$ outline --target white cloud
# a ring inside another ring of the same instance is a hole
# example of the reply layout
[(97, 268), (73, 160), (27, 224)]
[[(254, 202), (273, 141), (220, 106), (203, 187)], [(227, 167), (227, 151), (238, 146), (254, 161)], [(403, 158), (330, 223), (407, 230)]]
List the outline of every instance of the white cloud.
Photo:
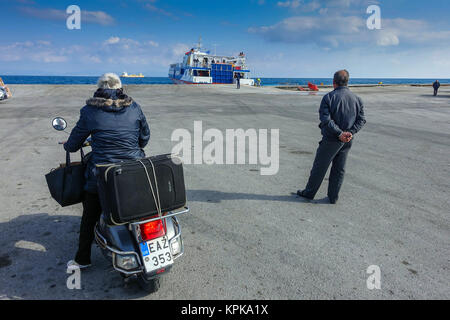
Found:
[(280, 7), (294, 8), (298, 8), (299, 7), (301, 3), (300, 0), (295, 0), (291, 1), (281, 1), (277, 2), (277, 5)]
[(115, 44), (119, 42), (120, 40), (120, 38), (118, 37), (110, 37), (109, 39), (105, 41), (105, 44)]
[(60, 50), (56, 50), (51, 47), (51, 42), (43, 40), (39, 40), (37, 41), (33, 41), (17, 42), (4, 46), (0, 46), (0, 61), (5, 61), (7, 62), (28, 60), (36, 62), (51, 63), (57, 63), (67, 61), (67, 56)]
[(312, 12), (317, 11), (322, 13), (327, 11), (330, 9), (335, 12), (341, 14), (343, 10), (347, 10), (352, 9), (360, 12), (360, 8), (366, 6), (370, 4), (378, 4), (378, 1), (374, 0), (287, 0), (285, 1), (278, 1), (277, 6), (281, 8), (286, 8), (292, 11), (297, 12)]
[(287, 18), (275, 24), (267, 26), (253, 27), (249, 28), (248, 32), (259, 35), (269, 41), (274, 42), (295, 43), (304, 44), (313, 43), (327, 49), (340, 47), (342, 45), (356, 47), (364, 45), (393, 46), (399, 46), (400, 44), (411, 45), (439, 45), (440, 42), (450, 40), (450, 30), (445, 30), (435, 31), (434, 28), (425, 21), (419, 20), (395, 18), (397, 19), (382, 19), (382, 30), (369, 30), (366, 25), (366, 21), (364, 16), (345, 16), (333, 13), (322, 12), (322, 14), (312, 15), (299, 15)]
[(277, 2), (277, 6), (280, 7), (288, 8), (295, 11), (299, 11), (308, 12), (315, 11), (319, 9), (321, 9), (322, 5), (321, 4), (318, 0), (307, 1), (301, 0), (293, 0), (291, 1), (281, 1)]
[(83, 56), (83, 60), (94, 63), (102, 63), (102, 62), (101, 58), (95, 55), (88, 55), (90, 54)]
[(174, 56), (180, 56), (184, 55), (188, 50), (189, 52), (190, 47), (189, 45), (181, 43), (178, 43), (173, 46), (172, 47), (172, 52)]
[(333, 16), (298, 16), (287, 18), (276, 24), (271, 26), (265, 26), (247, 29), (250, 33), (259, 34), (269, 41), (293, 43), (306, 43), (310, 42), (319, 44), (322, 46), (331, 46), (335, 47), (342, 43), (354, 41), (361, 36), (360, 32), (364, 31), (365, 25), (364, 19), (357, 17), (350, 16), (346, 17), (331, 15)]
[(89, 75), (103, 73), (109, 71), (119, 73), (125, 71), (132, 73), (142, 72), (148, 76), (166, 74), (170, 64), (179, 61), (190, 46), (180, 43), (159, 43), (152, 39), (139, 40), (119, 37), (114, 35), (95, 43), (60, 46), (45, 40), (4, 43), (0, 45), (0, 64), (7, 67), (2, 72), (17, 74), (21, 72), (28, 74), (67, 74), (76, 75), (80, 74)]
[(93, 11), (81, 10), (81, 21), (92, 23), (95, 23), (106, 26), (114, 24), (115, 21), (113, 17), (102, 11)]
[(380, 46), (395, 46), (399, 45), (400, 42), (398, 37), (397, 36), (397, 35), (391, 32), (380, 32), (378, 36), (377, 43)]
[(172, 13), (158, 7), (153, 4), (149, 4), (149, 3), (144, 6), (147, 10), (160, 14), (165, 15), (163, 16), (173, 17), (173, 15)]
[[(63, 10), (47, 8), (46, 9), (42, 9), (34, 7), (20, 7), (19, 11), (26, 15), (41, 19), (48, 20), (66, 20), (69, 15)], [(114, 24), (115, 22), (114, 18), (108, 14), (102, 11), (95, 11), (81, 10), (81, 23), (86, 22), (90, 23), (99, 24), (105, 26)]]
[(423, 45), (426, 44), (434, 44), (439, 45), (443, 42), (450, 40), (450, 30), (442, 30), (436, 31), (436, 28), (425, 21), (419, 20), (397, 18), (395, 19), (382, 19), (383, 29), (396, 35), (403, 43)]
[(39, 40), (38, 39), (37, 44), (46, 46), (50, 46), (52, 44), (50, 43), (52, 42), (43, 40)]
[(68, 57), (66, 56), (56, 54), (51, 51), (42, 51), (40, 52), (32, 53), (30, 57), (32, 58), (30, 59), (36, 62), (53, 63), (59, 63), (68, 61)]

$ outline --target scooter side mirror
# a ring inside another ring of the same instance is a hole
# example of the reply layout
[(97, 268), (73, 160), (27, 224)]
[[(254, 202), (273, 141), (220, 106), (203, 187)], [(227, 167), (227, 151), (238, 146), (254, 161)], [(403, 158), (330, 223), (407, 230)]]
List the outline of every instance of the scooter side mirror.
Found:
[(52, 120), (52, 125), (55, 130), (59, 131), (63, 131), (67, 128), (67, 124), (66, 120), (60, 117), (57, 117)]

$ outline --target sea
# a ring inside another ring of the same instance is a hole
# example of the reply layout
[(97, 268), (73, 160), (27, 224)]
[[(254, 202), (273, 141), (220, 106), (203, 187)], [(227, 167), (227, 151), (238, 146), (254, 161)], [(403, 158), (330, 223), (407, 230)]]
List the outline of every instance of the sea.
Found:
[[(15, 75), (0, 75), (6, 84), (38, 84), (61, 85), (92, 85), (96, 84), (98, 77), (94, 76), (37, 76)], [(332, 85), (332, 78), (265, 78), (261, 77), (261, 84), (264, 86), (299, 85), (306, 85), (310, 82), (318, 85), (322, 84), (327, 85)], [(436, 79), (417, 79), (407, 78), (403, 79), (397, 78), (351, 78), (350, 85), (367, 84), (379, 84), (380, 82), (384, 84), (432, 84)], [(121, 78), (123, 84), (126, 85), (137, 84), (148, 85), (173, 84), (171, 80), (167, 77), (145, 77), (143, 78)], [(438, 79), (443, 84), (450, 84), (450, 79)]]

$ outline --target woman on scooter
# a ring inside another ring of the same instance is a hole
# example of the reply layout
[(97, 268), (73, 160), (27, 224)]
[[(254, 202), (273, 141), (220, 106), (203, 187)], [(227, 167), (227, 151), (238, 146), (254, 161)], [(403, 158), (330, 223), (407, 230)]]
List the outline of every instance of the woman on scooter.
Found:
[(98, 81), (98, 88), (93, 97), (87, 100), (85, 105), (80, 112), (80, 118), (72, 131), (68, 140), (64, 145), (65, 151), (76, 152), (81, 148), (88, 137), (91, 136), (92, 140), (90, 144), (92, 148), (92, 152), (87, 164), (86, 175), (85, 195), (83, 203), (83, 213), (81, 221), (78, 250), (74, 259), (69, 261), (67, 265), (69, 269), (90, 267), (91, 263), (91, 246), (94, 239), (94, 229), (102, 211), (97, 191), (96, 164), (117, 162), (144, 158), (145, 154), (143, 149), (147, 144), (150, 138), (150, 128), (140, 106), (123, 92), (121, 80), (116, 74), (108, 73), (101, 76)]

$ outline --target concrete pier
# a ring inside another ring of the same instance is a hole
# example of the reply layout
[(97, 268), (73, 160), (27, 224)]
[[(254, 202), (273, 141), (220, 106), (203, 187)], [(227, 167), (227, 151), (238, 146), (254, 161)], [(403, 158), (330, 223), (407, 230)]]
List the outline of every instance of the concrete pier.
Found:
[[(183, 128), (193, 131), (194, 121), (203, 121), (204, 129), (280, 129), (279, 173), (272, 176), (261, 176), (259, 165), (185, 165), (185, 176), (190, 214), (180, 218), (185, 244), (185, 255), (176, 262), (171, 273), (165, 276), (159, 293), (146, 296), (134, 282), (124, 285), (118, 273), (114, 272), (96, 247), (93, 251), (93, 268), (82, 272), (82, 290), (67, 290), (65, 264), (75, 255), (82, 205), (61, 208), (50, 196), (43, 176), (65, 159), (65, 154), (58, 141), (66, 140), (69, 135), (53, 130), (51, 120), (58, 115), (69, 122), (69, 133), (79, 117), (79, 110), (96, 89), (93, 85), (10, 85), (14, 98), (0, 103), (0, 299), (450, 299), (450, 217), (450, 87), (442, 87), (437, 98), (429, 87), (394, 86), (352, 88), (365, 102), (367, 125), (357, 137), (349, 156), (346, 176), (339, 204), (329, 205), (326, 198), (327, 179), (322, 186), (315, 201), (304, 201), (290, 194), (306, 185), (320, 136), (318, 125), (318, 108), (325, 89), (316, 94), (269, 88), (243, 87), (237, 91), (234, 86), (143, 85), (126, 87), (127, 93), (140, 103), (151, 127), (151, 141), (145, 150), (148, 155), (170, 153), (173, 146), (171, 135), (174, 129)], [(372, 265), (379, 266), (381, 271), (381, 289), (369, 290), (367, 268)]]

